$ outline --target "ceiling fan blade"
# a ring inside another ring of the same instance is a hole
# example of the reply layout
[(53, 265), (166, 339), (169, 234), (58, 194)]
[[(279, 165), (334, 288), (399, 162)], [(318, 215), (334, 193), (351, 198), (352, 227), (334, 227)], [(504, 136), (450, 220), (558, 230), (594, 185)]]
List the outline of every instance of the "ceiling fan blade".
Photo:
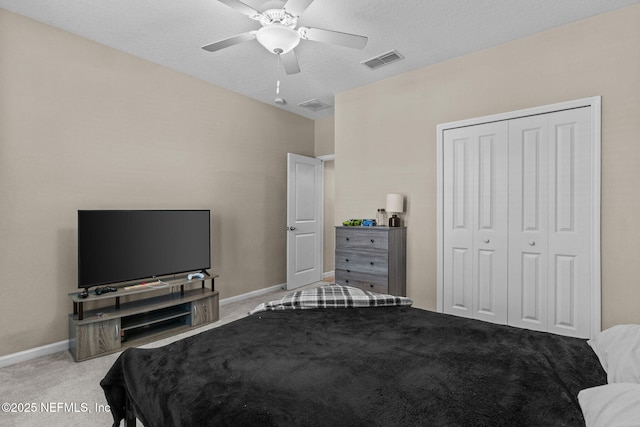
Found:
[(243, 14), (248, 16), (253, 19), (256, 19), (262, 14), (239, 0), (217, 0), (220, 2), (234, 9)]
[(255, 31), (245, 33), (241, 34), (225, 39), (216, 42), (208, 45), (202, 46), (202, 49), (213, 52), (241, 43), (252, 40), (256, 38)]
[(301, 27), (298, 30), (301, 38), (309, 40), (340, 45), (347, 47), (360, 49), (364, 48), (368, 40), (368, 37), (340, 32), (315, 28)]
[(284, 67), (286, 74), (290, 75), (295, 74), (300, 72), (300, 68), (294, 50), (290, 50), (289, 52), (280, 55), (280, 59)]
[(289, 13), (294, 16), (300, 16), (309, 6), (314, 0), (288, 0), (283, 8)]

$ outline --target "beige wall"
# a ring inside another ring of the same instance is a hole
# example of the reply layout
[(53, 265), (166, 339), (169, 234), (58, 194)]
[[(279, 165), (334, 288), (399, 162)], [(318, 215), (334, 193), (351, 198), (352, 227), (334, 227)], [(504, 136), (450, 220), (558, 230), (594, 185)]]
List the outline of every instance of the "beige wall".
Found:
[(635, 224), (640, 216), (640, 89), (640, 6), (633, 6), (442, 63), (340, 94), (336, 98), (335, 130), (336, 170), (335, 174), (336, 218), (371, 217), (384, 202), (385, 193), (401, 192), (407, 196), (407, 212), (404, 217), (408, 230), (408, 295), (415, 299), (416, 307), (436, 309), (436, 124), (598, 95), (602, 96), (602, 309), (603, 327), (629, 322), (640, 323), (640, 237)]
[(329, 118), (319, 119), (314, 122), (315, 148), (315, 156), (322, 156), (335, 154), (335, 131), (334, 129), (335, 121), (334, 117), (327, 117)]
[[(334, 271), (335, 259), (335, 251), (334, 212), (335, 208), (334, 203), (334, 192), (335, 160), (324, 161), (323, 176), (324, 195), (323, 204), (324, 215), (323, 220), (324, 227), (323, 242), (323, 272), (327, 273)], [(335, 143), (334, 116), (329, 118), (319, 119), (314, 122), (315, 136), (315, 155), (320, 156), (333, 155), (335, 152)]]
[(185, 209), (194, 208), (212, 210), (212, 270), (221, 276), (215, 283), (223, 298), (286, 282), (286, 274), (286, 170), (286, 152), (314, 156), (314, 122), (145, 61), (0, 9), (0, 266), (2, 294), (0, 301), (0, 356), (67, 339), (67, 315), (73, 307), (66, 293), (77, 290), (76, 213), (78, 209)]

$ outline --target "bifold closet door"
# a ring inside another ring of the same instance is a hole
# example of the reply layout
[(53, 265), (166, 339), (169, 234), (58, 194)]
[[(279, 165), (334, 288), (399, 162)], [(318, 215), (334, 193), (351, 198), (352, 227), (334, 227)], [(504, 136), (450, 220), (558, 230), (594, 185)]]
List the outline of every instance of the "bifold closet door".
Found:
[(509, 264), (509, 325), (536, 330), (547, 331), (547, 270), (548, 186), (548, 115), (541, 115), (511, 120), (509, 124), (510, 156), (509, 183)]
[(592, 148), (590, 108), (585, 107), (509, 121), (509, 325), (573, 336), (589, 337), (591, 324), (591, 280), (590, 273), (592, 238)]
[(444, 286), (443, 305), (445, 313), (503, 323), (507, 322), (507, 299), (508, 165), (508, 124), (504, 121), (449, 130), (444, 133), (443, 159), (444, 171), (443, 211), (444, 229)]

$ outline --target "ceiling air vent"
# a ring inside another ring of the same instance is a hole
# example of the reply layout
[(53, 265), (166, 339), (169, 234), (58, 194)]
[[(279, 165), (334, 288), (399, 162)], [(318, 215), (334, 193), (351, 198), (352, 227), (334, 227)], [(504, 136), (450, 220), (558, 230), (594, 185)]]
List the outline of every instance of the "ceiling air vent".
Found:
[(332, 107), (331, 106), (320, 101), (316, 99), (311, 99), (313, 100), (306, 101), (299, 104), (298, 104), (300, 107), (308, 109), (312, 111), (319, 111), (328, 108)]
[(404, 59), (404, 57), (400, 53), (395, 50), (393, 50), (382, 54), (378, 56), (361, 62), (364, 65), (370, 69), (373, 70), (388, 64), (394, 62)]

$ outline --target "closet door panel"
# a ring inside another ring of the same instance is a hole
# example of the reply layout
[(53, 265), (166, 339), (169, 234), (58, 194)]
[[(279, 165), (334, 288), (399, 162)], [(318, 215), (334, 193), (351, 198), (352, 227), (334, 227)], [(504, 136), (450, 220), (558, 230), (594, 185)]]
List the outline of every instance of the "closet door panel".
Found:
[(544, 116), (533, 116), (509, 121), (509, 284), (509, 304), (508, 324), (515, 326), (538, 330), (547, 330), (547, 275), (548, 177), (547, 161), (548, 153), (547, 134), (548, 118)]
[(446, 131), (444, 138), (444, 205), (444, 284), (443, 307), (445, 313), (454, 314), (466, 317), (472, 317), (473, 237), (473, 201), (474, 191), (473, 186), (474, 164), (472, 160), (477, 153), (477, 149), (473, 144), (473, 139), (462, 129)]
[(549, 114), (549, 196), (549, 269), (548, 273), (549, 289), (549, 331), (574, 336), (589, 336), (590, 328), (590, 291), (591, 287), (590, 268), (591, 261), (592, 194), (591, 190), (592, 182), (590, 108), (580, 108)]
[(507, 259), (508, 185), (508, 123), (503, 121), (473, 127), (473, 137), (478, 150), (477, 159), (477, 180), (474, 214), (474, 224), (475, 228), (474, 239), (475, 245), (473, 286), (474, 318), (480, 319), (496, 323), (507, 323)]
[(506, 121), (446, 131), (444, 138), (444, 256), (444, 312), (505, 324), (507, 316), (507, 245), (508, 147), (507, 143), (508, 127)]
[(519, 267), (521, 270), (521, 280), (519, 288), (521, 303), (518, 313), (518, 317), (521, 321), (541, 325), (545, 325), (544, 314), (544, 302), (540, 296), (546, 290), (542, 287), (544, 282), (540, 280), (542, 277), (541, 272), (542, 268), (545, 264), (545, 260), (540, 253), (522, 252)]

